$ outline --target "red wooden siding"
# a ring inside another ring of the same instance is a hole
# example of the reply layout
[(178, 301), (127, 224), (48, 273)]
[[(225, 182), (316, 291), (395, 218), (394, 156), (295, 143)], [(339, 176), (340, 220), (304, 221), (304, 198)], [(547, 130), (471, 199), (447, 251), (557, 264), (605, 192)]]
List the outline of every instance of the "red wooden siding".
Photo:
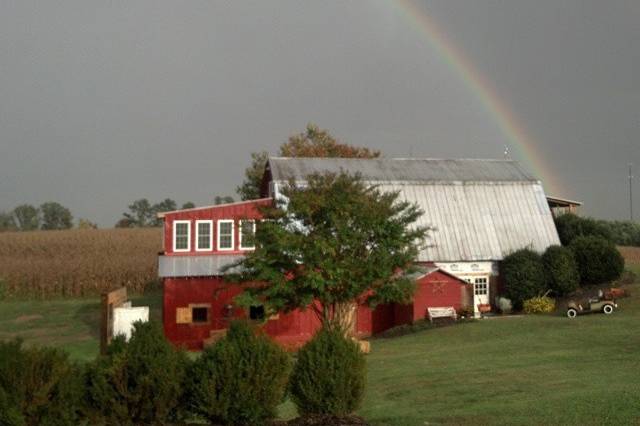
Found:
[(416, 286), (413, 303), (409, 305), (396, 305), (394, 310), (396, 324), (406, 324), (427, 318), (427, 308), (432, 307), (447, 307), (452, 306), (457, 310), (468, 304), (466, 296), (471, 289), (470, 285), (464, 281), (454, 276), (440, 270), (436, 270), (418, 280)]

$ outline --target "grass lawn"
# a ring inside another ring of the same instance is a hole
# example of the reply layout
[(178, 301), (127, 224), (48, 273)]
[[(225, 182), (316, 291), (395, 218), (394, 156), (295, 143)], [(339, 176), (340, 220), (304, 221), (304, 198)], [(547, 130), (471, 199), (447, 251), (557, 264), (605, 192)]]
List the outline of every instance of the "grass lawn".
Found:
[(601, 314), (582, 316), (572, 320), (559, 316), (534, 316), (488, 319), (468, 324), (426, 331), (398, 338), (372, 340), (372, 353), (368, 358), (368, 385), (364, 406), (359, 413), (375, 425), (476, 424), (510, 424), (515, 425), (640, 424), (640, 285), (630, 287), (633, 296), (619, 301), (619, 310), (607, 317)]
[[(521, 425), (640, 424), (640, 282), (630, 288), (632, 297), (619, 300), (619, 310), (609, 317), (601, 314), (584, 316), (571, 320), (561, 316), (530, 316), (489, 319), (467, 324), (428, 330), (407, 336), (372, 340), (372, 352), (368, 357), (368, 382), (364, 404), (359, 413), (374, 425), (497, 424)], [(65, 348), (77, 360), (92, 360), (98, 351), (99, 300), (95, 299), (0, 302), (0, 340), (22, 335), (27, 343), (47, 344)], [(151, 305), (153, 317), (159, 318), (161, 301), (160, 293), (133, 298), (134, 305)], [(288, 402), (281, 406), (281, 416), (287, 418), (296, 416), (292, 404)], [(640, 274), (640, 265), (632, 267)]]
[[(73, 359), (85, 361), (94, 359), (99, 351), (100, 298), (60, 299), (46, 300), (22, 300), (0, 301), (0, 340), (5, 340), (17, 337), (23, 338), (26, 344), (48, 345), (63, 348), (68, 352)], [(162, 295), (160, 291), (142, 296), (131, 296), (133, 306), (150, 306), (150, 317), (160, 320), (161, 316)]]

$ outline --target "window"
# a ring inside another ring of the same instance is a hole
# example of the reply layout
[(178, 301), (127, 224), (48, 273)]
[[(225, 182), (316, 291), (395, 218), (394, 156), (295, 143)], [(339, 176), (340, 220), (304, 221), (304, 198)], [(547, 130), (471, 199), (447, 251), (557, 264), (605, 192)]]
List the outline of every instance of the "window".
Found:
[(487, 295), (488, 293), (488, 287), (487, 278), (477, 278), (475, 279), (474, 288), (474, 294), (477, 295)]
[(234, 246), (234, 237), (233, 233), (234, 229), (234, 224), (233, 220), (219, 220), (218, 223), (218, 233), (217, 237), (218, 250), (233, 250)]
[(250, 310), (249, 315), (251, 320), (263, 320), (265, 317), (265, 312), (263, 304), (258, 306), (250, 306)]
[(178, 307), (176, 310), (176, 324), (208, 324), (210, 321), (209, 314), (211, 306), (210, 304), (191, 304), (185, 307)]
[(208, 251), (212, 250), (212, 233), (213, 221), (209, 220), (197, 220), (196, 223), (196, 251)]
[(192, 323), (208, 323), (209, 309), (208, 307), (204, 306), (195, 306), (193, 307), (192, 308)]
[(240, 249), (255, 249), (255, 229), (256, 225), (254, 220), (244, 220), (240, 222), (240, 233), (239, 237), (240, 241)]
[(177, 220), (173, 222), (173, 246), (175, 252), (183, 252), (190, 251), (190, 221), (182, 220)]

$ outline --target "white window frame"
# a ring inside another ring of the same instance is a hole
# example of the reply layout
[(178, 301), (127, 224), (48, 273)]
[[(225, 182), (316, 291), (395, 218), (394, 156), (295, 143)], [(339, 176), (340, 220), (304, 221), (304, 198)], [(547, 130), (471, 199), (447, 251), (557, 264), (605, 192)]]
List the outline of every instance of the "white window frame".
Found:
[[(213, 251), (213, 220), (196, 220), (195, 222), (196, 238), (195, 236), (196, 251), (200, 252), (209, 251)], [(200, 235), (199, 224), (209, 224), (209, 248), (199, 248), (200, 239)]]
[(243, 224), (247, 223), (248, 222), (252, 224), (253, 232), (254, 237), (255, 237), (256, 227), (256, 221), (254, 220), (241, 220), (239, 224), (239, 248), (242, 250), (254, 250), (255, 248), (255, 240), (253, 245), (251, 246), (244, 246), (243, 243)]
[[(233, 251), (235, 247), (235, 224), (234, 220), (217, 220), (217, 247), (218, 251)], [(231, 223), (231, 248), (222, 248), (220, 245), (221, 231), (220, 233), (221, 223)]]
[(489, 294), (489, 280), (485, 277), (474, 278), (474, 295), (477, 296), (488, 296)]
[[(172, 246), (174, 252), (187, 252), (191, 251), (191, 220), (174, 220), (172, 225), (173, 229), (172, 231), (173, 235), (173, 248)], [(176, 247), (177, 227), (178, 224), (187, 224), (187, 249), (179, 249)]]

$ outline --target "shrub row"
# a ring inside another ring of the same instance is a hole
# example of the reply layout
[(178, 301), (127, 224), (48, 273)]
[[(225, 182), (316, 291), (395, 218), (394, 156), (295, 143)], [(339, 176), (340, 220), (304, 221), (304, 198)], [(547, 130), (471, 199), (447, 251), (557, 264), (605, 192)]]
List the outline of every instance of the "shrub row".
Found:
[(0, 425), (38, 425), (42, 424), (73, 425), (83, 423), (108, 425), (159, 424), (204, 420), (218, 424), (241, 425), (263, 424), (276, 416), (277, 406), (283, 402), (287, 390), (301, 415), (343, 415), (353, 412), (361, 404), (364, 388), (365, 362), (357, 344), (336, 331), (322, 330), (298, 352), (298, 360), (292, 368), (290, 356), (277, 344), (245, 323), (233, 323), (226, 336), (214, 345), (209, 347), (194, 361), (166, 341), (158, 323), (137, 323), (129, 343), (120, 338), (114, 339), (107, 353), (84, 367), (70, 362), (63, 351), (45, 348), (23, 348), (20, 341), (0, 343)]
[(560, 239), (563, 245), (568, 245), (576, 238), (582, 236), (595, 236), (604, 238), (613, 243), (618, 245), (629, 246), (640, 246), (640, 224), (629, 221), (608, 221), (579, 216), (572, 214), (565, 214), (560, 216), (555, 220)]
[(603, 238), (591, 235), (575, 237), (568, 247), (556, 246), (549, 247), (542, 256), (532, 250), (524, 249), (515, 252), (505, 258), (501, 267), (501, 271), (505, 285), (505, 296), (509, 298), (517, 310), (522, 309), (524, 301), (542, 296), (547, 290), (558, 296), (563, 296), (577, 290), (580, 285), (589, 285), (605, 283), (618, 279), (624, 270), (624, 259), (613, 243)]

